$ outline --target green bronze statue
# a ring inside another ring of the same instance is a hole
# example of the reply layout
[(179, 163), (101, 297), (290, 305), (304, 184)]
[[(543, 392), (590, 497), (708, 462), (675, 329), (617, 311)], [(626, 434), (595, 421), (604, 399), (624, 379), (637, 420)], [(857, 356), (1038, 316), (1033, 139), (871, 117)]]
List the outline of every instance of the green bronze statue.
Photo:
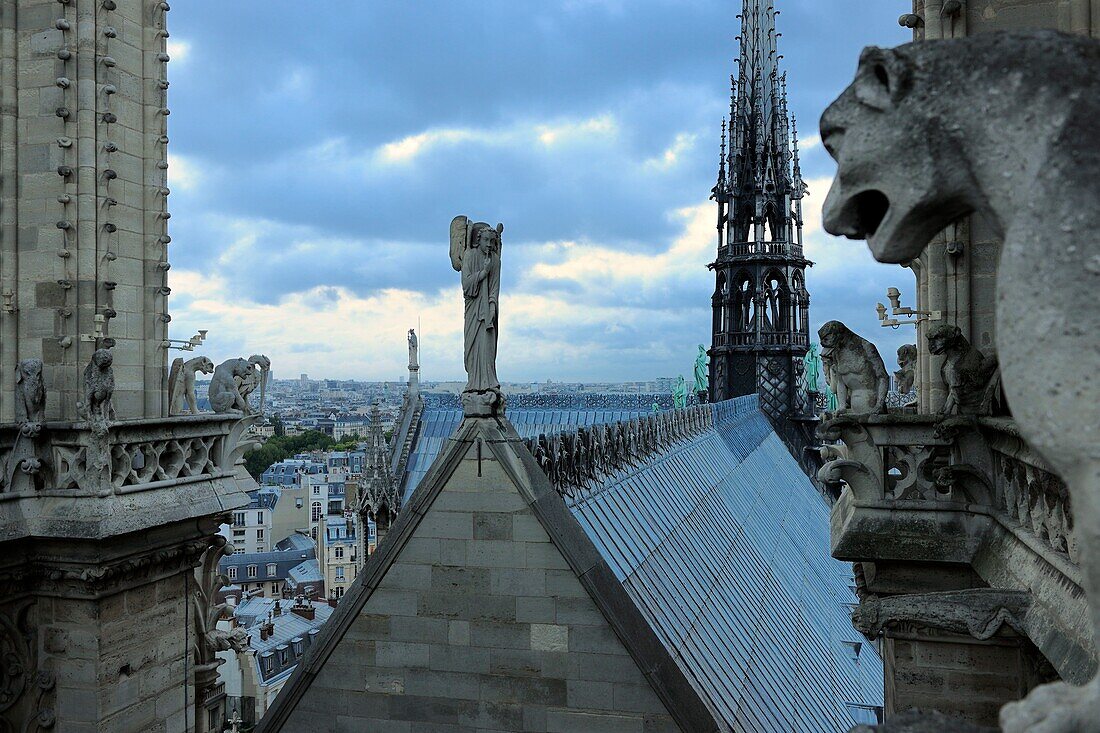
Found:
[(811, 344), (807, 353), (803, 359), (806, 391), (809, 393), (815, 393), (820, 391), (822, 362), (819, 352), (819, 348), (817, 344)]
[(687, 390), (686, 381), (683, 375), (679, 375), (678, 379), (673, 391), (673, 397), (674, 407), (677, 409), (682, 409), (687, 407)]
[(693, 390), (696, 394), (700, 403), (705, 403), (709, 392), (708, 381), (708, 360), (705, 347), (700, 344), (698, 348), (698, 353), (694, 365), (694, 386)]

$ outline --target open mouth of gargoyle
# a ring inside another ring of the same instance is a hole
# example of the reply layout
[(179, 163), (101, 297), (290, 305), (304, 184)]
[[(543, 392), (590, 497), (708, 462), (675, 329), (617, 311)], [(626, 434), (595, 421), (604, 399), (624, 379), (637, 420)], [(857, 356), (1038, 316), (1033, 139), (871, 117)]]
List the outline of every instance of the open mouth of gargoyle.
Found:
[(879, 190), (867, 190), (856, 195), (848, 207), (849, 212), (854, 213), (855, 219), (852, 223), (861, 238), (869, 238), (874, 236), (886, 216), (890, 206), (889, 199)]

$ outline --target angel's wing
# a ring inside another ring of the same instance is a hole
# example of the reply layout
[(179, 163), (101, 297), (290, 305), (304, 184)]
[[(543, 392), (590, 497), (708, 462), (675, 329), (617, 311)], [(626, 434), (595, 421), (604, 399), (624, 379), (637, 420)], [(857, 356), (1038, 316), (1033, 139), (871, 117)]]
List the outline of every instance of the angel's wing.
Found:
[(457, 271), (461, 271), (463, 255), (467, 245), (468, 231), (468, 217), (461, 215), (455, 217), (452, 221), (450, 227), (450, 257), (453, 268)]

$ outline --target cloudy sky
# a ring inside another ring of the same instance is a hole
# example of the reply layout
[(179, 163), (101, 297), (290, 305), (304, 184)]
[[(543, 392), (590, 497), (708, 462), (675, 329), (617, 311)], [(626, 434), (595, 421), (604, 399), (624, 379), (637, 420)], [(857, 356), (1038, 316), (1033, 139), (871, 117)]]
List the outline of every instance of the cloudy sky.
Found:
[[(505, 224), (499, 372), (503, 380), (619, 381), (688, 373), (698, 343), (709, 343), (711, 275), (705, 267), (715, 252), (714, 203), (707, 200), (716, 172), (719, 123), (727, 106), (740, 0), (393, 0), (242, 3), (223, 0), (190, 0), (172, 5), (170, 27), (173, 338), (187, 338), (198, 328), (210, 329), (207, 353), (216, 359), (266, 352), (278, 377), (397, 379), (405, 373), (405, 331), (420, 324), (423, 380), (461, 378), (461, 292), (447, 256), (447, 226), (455, 214)], [(913, 331), (879, 329), (873, 308), (892, 284), (912, 293), (910, 272), (874, 263), (863, 244), (834, 239), (821, 231), (819, 210), (834, 170), (815, 133), (820, 112), (850, 80), (863, 45), (895, 45), (907, 39), (896, 20), (903, 3), (875, 0), (779, 0), (781, 44), (812, 197), (806, 201), (813, 326), (837, 317), (878, 343), (891, 369), (894, 351)]]

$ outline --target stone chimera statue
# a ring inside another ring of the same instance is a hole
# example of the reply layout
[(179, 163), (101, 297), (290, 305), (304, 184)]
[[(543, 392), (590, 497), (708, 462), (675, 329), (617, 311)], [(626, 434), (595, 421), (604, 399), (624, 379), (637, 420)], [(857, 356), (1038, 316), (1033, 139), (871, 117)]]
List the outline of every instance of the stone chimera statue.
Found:
[[(838, 163), (838, 172), (825, 204), (824, 225), (830, 233), (866, 240), (877, 260), (901, 264), (919, 256), (933, 236), (958, 218), (974, 212), (982, 214), (1004, 239), (997, 275), (997, 350), (1006, 395), (1021, 432), (1065, 478), (1072, 498), (1094, 638), (1100, 640), (1100, 388), (1090, 376), (1100, 372), (1100, 309), (1088, 306), (1100, 288), (1100, 151), (1100, 41), (1047, 30), (908, 44), (892, 50), (869, 48), (863, 52), (855, 80), (825, 112), (820, 123), (823, 143)], [(1097, 729), (1100, 718), (1100, 678), (1094, 676), (1083, 688), (1057, 682), (1036, 688), (1025, 700), (1005, 706), (1000, 720), (1006, 732), (1078, 733)]]
[(889, 379), (882, 359), (874, 345), (853, 332), (843, 323), (833, 320), (824, 324), (818, 331), (821, 347), (821, 356), (827, 383), (836, 392), (838, 407), (837, 412), (884, 413), (889, 386)]
[(930, 353), (937, 355), (946, 355), (945, 360), (941, 368), (941, 377), (948, 390), (947, 398), (941, 410), (941, 414), (990, 414), (1000, 383), (997, 361), (995, 357), (987, 357), (969, 343), (958, 327), (948, 324), (939, 324), (929, 330), (927, 337)]
[(916, 344), (905, 344), (898, 348), (897, 352), (898, 370), (894, 372), (895, 384), (896, 391), (902, 395), (906, 395), (913, 391), (915, 380), (915, 368), (918, 356)]
[(196, 385), (196, 372), (210, 374), (214, 372), (214, 364), (208, 357), (200, 356), (185, 361), (181, 358), (175, 359), (170, 370), (169, 381), (169, 415), (180, 415), (185, 401), (190, 414), (198, 414), (197, 398), (195, 393)]

